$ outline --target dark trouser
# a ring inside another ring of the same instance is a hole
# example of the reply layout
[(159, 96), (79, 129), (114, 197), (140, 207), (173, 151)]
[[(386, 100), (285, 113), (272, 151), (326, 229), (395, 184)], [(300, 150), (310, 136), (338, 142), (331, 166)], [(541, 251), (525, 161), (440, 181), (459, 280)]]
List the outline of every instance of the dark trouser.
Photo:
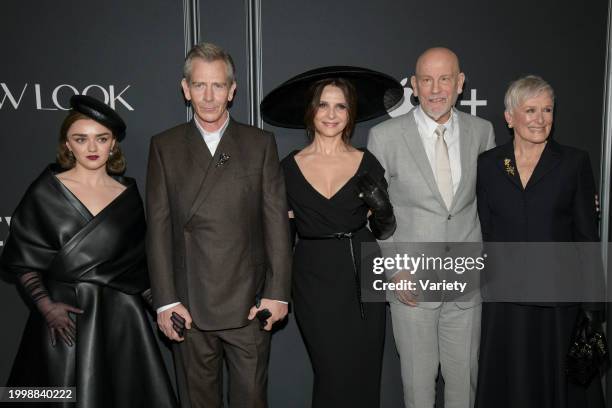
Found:
[(248, 325), (240, 328), (215, 331), (204, 331), (194, 328), (186, 331), (185, 340), (175, 346), (175, 360), (177, 371), (179, 393), (182, 407), (201, 408), (223, 408), (223, 359), (227, 362), (229, 377), (228, 403), (230, 408), (267, 408), (267, 381), (270, 341), (270, 333), (259, 329), (259, 323), (256, 319)]

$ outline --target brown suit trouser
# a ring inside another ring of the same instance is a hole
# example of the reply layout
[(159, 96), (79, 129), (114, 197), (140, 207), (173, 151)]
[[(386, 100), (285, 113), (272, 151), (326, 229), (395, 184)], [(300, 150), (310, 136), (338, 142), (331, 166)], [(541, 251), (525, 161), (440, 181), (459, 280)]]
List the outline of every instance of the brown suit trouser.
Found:
[(193, 327), (185, 332), (185, 340), (174, 347), (178, 389), (182, 408), (223, 408), (223, 360), (227, 363), (229, 378), (228, 402), (230, 408), (267, 408), (267, 382), (270, 342), (270, 332), (260, 330), (259, 321), (255, 319), (246, 326), (240, 328), (214, 331), (204, 331)]

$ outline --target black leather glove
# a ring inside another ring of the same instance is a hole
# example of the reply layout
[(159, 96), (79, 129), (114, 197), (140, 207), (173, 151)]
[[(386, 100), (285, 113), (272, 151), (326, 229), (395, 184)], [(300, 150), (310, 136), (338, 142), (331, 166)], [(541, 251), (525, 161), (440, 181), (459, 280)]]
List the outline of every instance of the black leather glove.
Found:
[(55, 346), (57, 335), (70, 347), (75, 343), (76, 337), (76, 325), (69, 315), (70, 312), (74, 313), (83, 314), (82, 310), (67, 304), (52, 301), (47, 291), (42, 282), (40, 274), (36, 272), (28, 272), (20, 276), (20, 282), (23, 287), (25, 292), (30, 298), (46, 321), (48, 327), (52, 346)]
[(370, 228), (377, 239), (383, 240), (388, 238), (392, 235), (396, 228), (396, 222), (392, 206), (385, 188), (378, 184), (368, 173), (361, 174), (357, 181), (359, 196), (371, 210), (372, 214), (369, 218), (369, 222)]

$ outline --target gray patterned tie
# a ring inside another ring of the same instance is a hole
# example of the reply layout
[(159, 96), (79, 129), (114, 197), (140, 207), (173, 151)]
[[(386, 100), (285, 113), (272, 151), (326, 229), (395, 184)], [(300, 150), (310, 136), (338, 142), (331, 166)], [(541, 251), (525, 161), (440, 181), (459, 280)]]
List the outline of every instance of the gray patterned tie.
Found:
[(437, 137), (435, 145), (435, 168), (436, 178), (439, 190), (447, 208), (449, 210), (453, 199), (453, 185), (447, 144), (444, 139), (444, 134), (446, 130), (445, 125), (439, 125), (434, 132)]

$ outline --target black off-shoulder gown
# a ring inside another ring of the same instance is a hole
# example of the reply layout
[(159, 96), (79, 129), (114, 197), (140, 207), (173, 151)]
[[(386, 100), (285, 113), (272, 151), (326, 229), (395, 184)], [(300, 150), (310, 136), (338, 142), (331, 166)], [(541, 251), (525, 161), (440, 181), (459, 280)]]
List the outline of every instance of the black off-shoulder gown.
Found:
[[(356, 291), (355, 277), (349, 239), (298, 239), (294, 253), (292, 295), (295, 314), (310, 357), (314, 373), (314, 383), (312, 406), (316, 408), (329, 407), (375, 408), (379, 406), (380, 382), (385, 329), (385, 303), (363, 303), (363, 319)], [(296, 150), (282, 161), (287, 189), (289, 206), (294, 213), (298, 236), (307, 237), (318, 237), (334, 233), (358, 231), (352, 240), (357, 260), (361, 258), (361, 242), (377, 242), (368, 228), (363, 228), (367, 218), (368, 208), (358, 196), (355, 176), (349, 180), (335, 195), (328, 199), (322, 195), (305, 179), (294, 158)], [(384, 170), (378, 160), (366, 149), (356, 175), (367, 172), (385, 185)]]
[[(145, 310), (146, 306), (140, 294), (149, 287), (144, 248), (144, 241), (146, 228), (142, 203), (135, 181), (129, 178), (116, 178), (127, 188), (95, 217), (55, 176), (59, 168), (50, 165), (30, 186), (12, 217), (9, 236), (0, 260), (3, 268), (14, 276), (31, 271), (40, 273), (51, 299), (83, 309), (84, 313), (73, 317), (76, 321), (76, 344), (71, 348), (59, 339), (54, 348), (51, 344), (46, 322), (37, 310), (33, 310), (26, 325), (21, 342), (7, 385), (14, 387), (76, 387), (77, 404), (31, 404), (36, 407), (51, 406), (71, 406), (92, 408), (123, 407), (176, 407), (176, 400)], [(31, 405), (15, 404), (22, 407)]]

